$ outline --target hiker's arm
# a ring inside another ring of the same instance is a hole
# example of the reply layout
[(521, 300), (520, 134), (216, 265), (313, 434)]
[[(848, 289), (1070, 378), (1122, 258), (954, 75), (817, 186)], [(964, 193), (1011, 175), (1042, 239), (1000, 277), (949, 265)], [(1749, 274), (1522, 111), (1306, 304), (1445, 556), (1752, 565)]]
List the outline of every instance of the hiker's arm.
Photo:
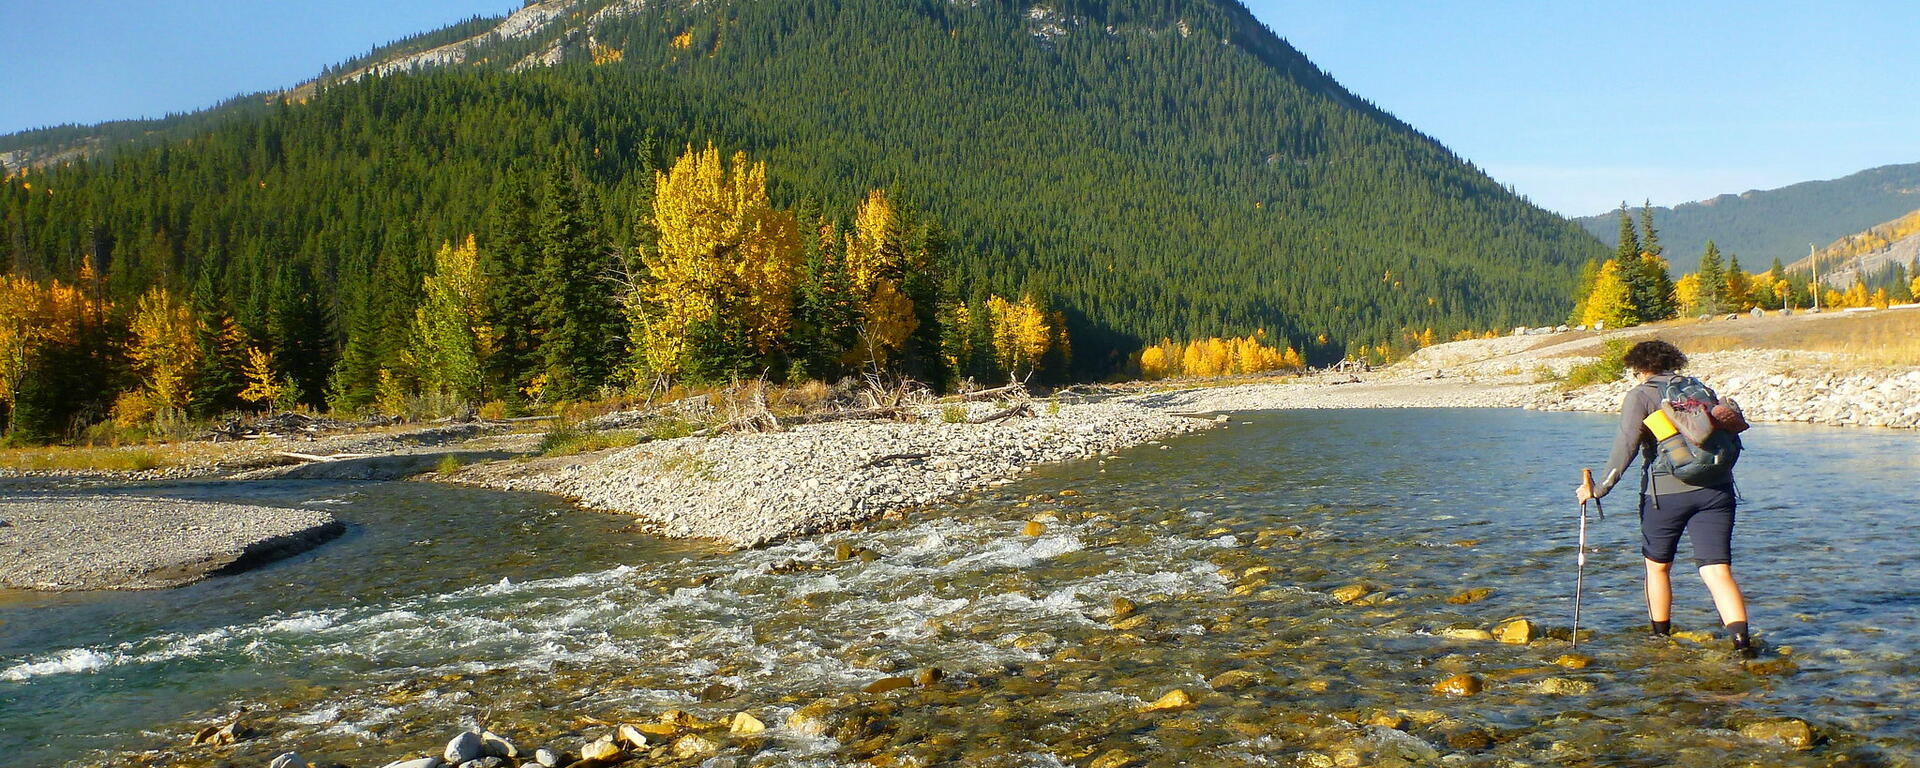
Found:
[(1609, 460), (1594, 489), (1594, 497), (1604, 497), (1622, 477), (1638, 451), (1644, 429), (1643, 421), (1649, 414), (1645, 399), (1637, 396), (1639, 392), (1637, 388), (1628, 393), (1623, 402), (1621, 412), (1621, 421), (1611, 448)]

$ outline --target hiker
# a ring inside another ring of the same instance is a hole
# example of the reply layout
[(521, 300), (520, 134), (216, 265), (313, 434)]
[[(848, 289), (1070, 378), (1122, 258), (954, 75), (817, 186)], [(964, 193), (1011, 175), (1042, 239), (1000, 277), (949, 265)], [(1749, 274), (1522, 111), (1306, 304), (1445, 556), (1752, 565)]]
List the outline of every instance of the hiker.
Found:
[(1755, 654), (1749, 632), (1745, 600), (1731, 572), (1731, 539), (1736, 503), (1730, 466), (1717, 476), (1725, 480), (1698, 487), (1675, 477), (1668, 461), (1656, 460), (1660, 450), (1646, 420), (1660, 412), (1669, 383), (1689, 381), (1674, 374), (1688, 363), (1684, 354), (1670, 343), (1656, 340), (1636, 343), (1626, 354), (1623, 361), (1640, 383), (1623, 400), (1620, 424), (1603, 477), (1591, 489), (1584, 483), (1575, 492), (1580, 503), (1605, 496), (1624, 475), (1637, 452), (1643, 463), (1640, 511), (1646, 574), (1646, 599), (1652, 631), (1657, 635), (1670, 635), (1672, 594), (1670, 572), (1681, 532), (1689, 534), (1700, 575), (1709, 589), (1737, 653), (1751, 659)]

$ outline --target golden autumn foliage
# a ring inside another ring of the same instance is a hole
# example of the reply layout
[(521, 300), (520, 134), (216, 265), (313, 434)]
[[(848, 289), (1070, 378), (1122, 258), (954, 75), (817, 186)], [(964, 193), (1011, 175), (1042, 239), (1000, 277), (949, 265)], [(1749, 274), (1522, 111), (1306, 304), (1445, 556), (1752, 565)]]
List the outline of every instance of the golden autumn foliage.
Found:
[(243, 369), (246, 386), (239, 394), (240, 399), (259, 405), (271, 405), (282, 397), (289, 389), (288, 383), (275, 372), (272, 354), (257, 347), (249, 346), (246, 351), (247, 361)]
[(486, 278), (482, 270), (475, 238), (471, 234), (459, 245), (443, 243), (434, 256), (432, 273), (424, 277), (422, 299), (415, 311), (412, 341), (412, 355), (422, 382), (432, 389), (468, 400), (478, 399), (482, 384), (482, 367), (490, 352), (488, 345), (492, 337), (485, 318)]
[(1015, 302), (1010, 302), (996, 295), (986, 300), (995, 360), (1001, 368), (1017, 376), (1034, 369), (1053, 343), (1054, 334), (1045, 311), (1030, 294)]
[(1590, 326), (1602, 324), (1610, 328), (1624, 327), (1635, 322), (1630, 288), (1618, 262), (1611, 259), (1602, 265), (1587, 299), (1579, 324)]
[(1147, 347), (1139, 355), (1138, 362), (1142, 378), (1149, 380), (1181, 376), (1204, 377), (1298, 369), (1304, 368), (1304, 360), (1292, 346), (1277, 347), (1266, 344), (1264, 332), (1251, 335), (1235, 338), (1212, 337), (1182, 344), (1163, 339), (1161, 343)]
[(899, 351), (919, 325), (913, 304), (900, 283), (908, 268), (907, 256), (899, 241), (899, 218), (895, 207), (882, 189), (871, 190), (857, 210), (852, 226), (845, 239), (844, 265), (861, 319), (862, 334), (856, 352), (874, 357), (883, 362)]
[(602, 65), (621, 62), (624, 58), (624, 53), (621, 49), (605, 45), (594, 40), (590, 45), (592, 60), (595, 65)]
[(647, 271), (626, 302), (650, 374), (675, 375), (684, 371), (695, 344), (710, 339), (743, 341), (761, 355), (777, 347), (788, 328), (801, 253), (798, 229), (791, 213), (771, 207), (766, 190), (766, 165), (737, 152), (724, 168), (718, 150), (710, 145), (702, 151), (688, 149), (668, 171), (657, 173), (650, 221), (658, 234), (657, 245), (642, 257)]
[(187, 405), (190, 394), (190, 382), (200, 355), (200, 348), (195, 340), (201, 324), (190, 307), (162, 287), (155, 287), (141, 297), (130, 325), (132, 340), (127, 352), (140, 374), (145, 393), (156, 410), (180, 411)]
[[(108, 306), (93, 301), (78, 287), (54, 281), (46, 285), (19, 276), (0, 274), (0, 402), (5, 404), (10, 412), (18, 397), (35, 353), (46, 345), (74, 342), (83, 324), (106, 313)], [(82, 277), (82, 283), (91, 282), (91, 270), (85, 270)]]

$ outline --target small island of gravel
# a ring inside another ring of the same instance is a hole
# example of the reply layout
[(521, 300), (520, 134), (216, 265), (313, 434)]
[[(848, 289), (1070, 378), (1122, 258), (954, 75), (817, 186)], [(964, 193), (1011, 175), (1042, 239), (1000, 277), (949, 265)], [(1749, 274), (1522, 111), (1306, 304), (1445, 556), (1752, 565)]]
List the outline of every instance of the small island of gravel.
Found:
[(184, 585), (218, 573), (241, 570), (312, 548), (344, 532), (344, 525), (327, 512), (174, 499), (123, 493), (18, 495), (0, 499), (0, 579), (0, 588), (64, 591), (104, 589), (155, 589)]

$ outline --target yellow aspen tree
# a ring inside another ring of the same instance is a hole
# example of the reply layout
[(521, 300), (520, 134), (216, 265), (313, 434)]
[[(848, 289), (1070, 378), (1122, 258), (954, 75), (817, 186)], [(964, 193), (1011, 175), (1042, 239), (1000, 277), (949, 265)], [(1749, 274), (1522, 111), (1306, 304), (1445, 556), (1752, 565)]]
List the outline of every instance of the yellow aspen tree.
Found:
[(155, 408), (178, 412), (185, 408), (190, 395), (189, 383), (201, 351), (195, 341), (199, 323), (190, 306), (174, 297), (164, 288), (154, 287), (139, 300), (130, 328), (134, 339), (127, 352), (140, 372), (145, 391)]
[(1617, 261), (1609, 260), (1601, 267), (1587, 300), (1586, 310), (1580, 322), (1589, 326), (1601, 323), (1610, 328), (1621, 327), (1631, 324), (1634, 318), (1630, 290)]
[(1031, 295), (1026, 296), (1017, 302), (1010, 302), (995, 294), (988, 299), (988, 308), (996, 361), (1002, 369), (1017, 377), (1034, 370), (1053, 342), (1054, 336), (1045, 312)]
[(737, 152), (724, 168), (718, 150), (710, 145), (702, 151), (687, 150), (667, 172), (657, 172), (650, 220), (659, 236), (655, 247), (643, 256), (647, 274), (627, 300), (636, 339), (651, 374), (676, 375), (688, 368), (696, 338), (704, 335), (725, 337), (728, 324), (761, 355), (776, 349), (790, 324), (794, 286), (798, 283), (801, 252), (798, 226), (790, 212), (772, 209), (766, 191), (766, 165)]
[(919, 326), (911, 299), (905, 293), (901, 283), (908, 265), (899, 237), (898, 211), (882, 189), (873, 189), (857, 208), (851, 229), (847, 232), (844, 253), (844, 264), (852, 292), (859, 301), (863, 333), (854, 353), (876, 357), (876, 362), (883, 362), (904, 347), (906, 341)]
[(246, 387), (238, 394), (242, 400), (269, 408), (288, 391), (288, 383), (275, 371), (272, 353), (250, 345), (246, 350), (247, 360), (243, 368)]
[(1688, 273), (1675, 282), (1675, 300), (1680, 312), (1685, 315), (1691, 315), (1695, 313), (1699, 302), (1700, 284), (1699, 276), (1695, 273)]
[(479, 398), (488, 342), (492, 335), (485, 322), (486, 279), (481, 268), (475, 238), (470, 234), (461, 244), (443, 243), (435, 254), (432, 273), (423, 278), (423, 298), (415, 313), (413, 333), (413, 355), (424, 383), (435, 390), (469, 401)]

